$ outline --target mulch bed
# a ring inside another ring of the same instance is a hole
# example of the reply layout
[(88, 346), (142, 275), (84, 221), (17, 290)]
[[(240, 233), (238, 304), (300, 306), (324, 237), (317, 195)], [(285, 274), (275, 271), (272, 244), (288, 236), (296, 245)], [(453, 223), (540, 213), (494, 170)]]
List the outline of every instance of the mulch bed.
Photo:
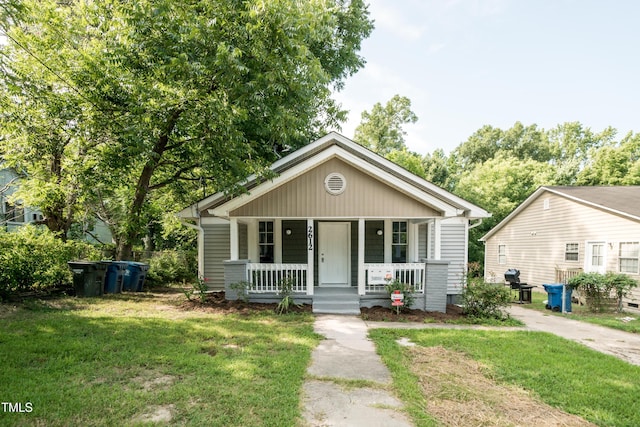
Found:
[(394, 309), (378, 306), (370, 308), (365, 307), (361, 308), (361, 315), (364, 320), (371, 321), (401, 322), (438, 323), (443, 323), (450, 322), (465, 318), (461, 308), (455, 305), (447, 305), (446, 313), (436, 312), (430, 312), (412, 309), (403, 309), (398, 315)]
[[(447, 305), (447, 313), (433, 312), (427, 312), (419, 310), (404, 309), (398, 315), (394, 309), (379, 306), (370, 308), (365, 307), (361, 308), (361, 316), (364, 320), (371, 321), (402, 322), (416, 322), (423, 323), (427, 322), (438, 323), (442, 323), (454, 321), (465, 317), (460, 307), (453, 305)], [(193, 296), (191, 300), (187, 300), (180, 304), (180, 308), (187, 310), (197, 310), (211, 313), (230, 314), (228, 313), (249, 314), (253, 312), (275, 311), (277, 303), (251, 303), (238, 300), (230, 301), (225, 299), (225, 293), (222, 291), (208, 294), (205, 302), (201, 302), (198, 295)], [(312, 305), (305, 304), (300, 306), (294, 306), (291, 311), (294, 312), (312, 312)]]
[[(220, 292), (213, 292), (208, 294), (204, 303), (200, 301), (199, 295), (192, 296), (191, 300), (184, 301), (179, 307), (186, 310), (197, 310), (209, 313), (228, 314), (242, 314), (246, 315), (257, 312), (275, 311), (278, 303), (261, 303), (245, 302), (241, 300), (235, 300), (231, 301), (225, 299), (225, 291)], [(290, 309), (290, 312), (311, 312), (313, 307), (306, 305), (294, 306)]]

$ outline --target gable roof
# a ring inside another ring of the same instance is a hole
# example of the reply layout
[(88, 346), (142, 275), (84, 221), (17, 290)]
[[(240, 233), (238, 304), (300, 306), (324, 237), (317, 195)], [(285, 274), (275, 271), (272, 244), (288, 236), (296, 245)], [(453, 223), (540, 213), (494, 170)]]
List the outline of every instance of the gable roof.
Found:
[(540, 196), (543, 192), (548, 192), (584, 205), (617, 215), (625, 217), (636, 221), (640, 221), (640, 186), (543, 186), (538, 189), (484, 236), (480, 240), (485, 241), (509, 222), (512, 218), (516, 216)]
[(336, 157), (362, 170), (366, 170), (377, 179), (430, 205), (442, 212), (444, 216), (461, 216), (471, 218), (483, 218), (491, 216), (487, 211), (411, 173), (394, 163), (334, 131), (310, 144), (303, 147), (275, 162), (269, 168), (279, 175), (271, 181), (262, 182), (254, 175), (250, 176), (242, 184), (249, 192), (232, 198), (221, 192), (216, 193), (178, 212), (179, 217), (193, 219), (198, 218), (201, 212), (207, 210), (216, 216), (227, 217), (229, 211), (248, 202), (293, 179), (323, 161)]

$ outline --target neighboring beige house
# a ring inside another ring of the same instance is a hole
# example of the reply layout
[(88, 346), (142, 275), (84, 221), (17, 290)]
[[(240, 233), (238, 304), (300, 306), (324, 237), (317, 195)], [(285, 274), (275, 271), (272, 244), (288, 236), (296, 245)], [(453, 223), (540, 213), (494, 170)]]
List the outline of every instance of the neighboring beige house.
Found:
[(230, 284), (247, 281), (251, 299), (275, 300), (283, 278), (292, 281), (296, 297), (300, 302), (313, 302), (315, 312), (358, 312), (361, 306), (390, 303), (384, 291), (385, 280), (395, 278), (413, 285), (416, 291), (416, 308), (445, 311), (447, 302), (459, 294), (466, 266), (469, 228), (489, 215), (486, 211), (412, 174), (395, 164), (337, 133), (330, 134), (284, 157), (270, 166), (278, 177), (263, 183), (250, 176), (245, 185), (249, 193), (230, 198), (221, 191), (181, 211), (178, 215), (198, 230), (199, 272), (214, 290), (226, 289), (228, 298), (234, 297)]
[[(542, 291), (542, 284), (559, 283), (566, 277), (582, 271), (604, 273), (608, 271), (627, 274), (636, 279), (640, 279), (640, 186), (552, 186), (539, 188), (508, 216), (480, 239), (485, 242), (485, 278), (490, 281), (502, 281), (504, 272), (512, 267), (521, 271), (520, 281), (537, 286)], [(637, 289), (629, 300), (623, 301), (627, 308), (638, 308), (640, 293)]]

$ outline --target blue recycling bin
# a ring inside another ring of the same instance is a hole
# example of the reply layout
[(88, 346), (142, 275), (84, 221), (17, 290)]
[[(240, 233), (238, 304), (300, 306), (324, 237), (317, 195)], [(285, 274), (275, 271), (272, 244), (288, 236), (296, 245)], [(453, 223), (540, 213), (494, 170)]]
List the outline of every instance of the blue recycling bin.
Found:
[(104, 289), (104, 293), (118, 293), (122, 292), (123, 288), (124, 275), (127, 268), (127, 263), (118, 261), (104, 261), (108, 264), (107, 271), (105, 276)]
[(148, 264), (130, 261), (128, 261), (124, 274), (123, 286), (123, 290), (128, 291), (142, 292), (144, 284), (146, 278), (146, 274), (149, 268)]
[[(543, 286), (548, 295), (548, 300), (546, 308), (556, 312), (562, 311), (562, 300), (563, 284), (544, 284)], [(572, 288), (568, 286), (565, 286), (565, 308), (564, 306), (566, 312), (571, 312), (571, 300)]]

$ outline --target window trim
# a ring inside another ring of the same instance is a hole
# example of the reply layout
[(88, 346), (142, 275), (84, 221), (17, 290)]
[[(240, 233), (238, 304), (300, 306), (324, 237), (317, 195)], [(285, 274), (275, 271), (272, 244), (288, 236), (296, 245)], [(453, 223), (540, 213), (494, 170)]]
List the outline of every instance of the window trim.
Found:
[(506, 252), (507, 245), (505, 244), (498, 244), (497, 250), (498, 264), (501, 265), (506, 265), (507, 263), (507, 250)]
[[(636, 241), (627, 241), (625, 242), (619, 242), (618, 249), (618, 271), (621, 273), (632, 274), (636, 274), (636, 275), (640, 273), (640, 242)], [(622, 260), (635, 260), (636, 267), (635, 271), (628, 271), (622, 269)], [(635, 245), (635, 256), (623, 256), (622, 251), (622, 245)]]
[[(391, 251), (392, 263), (407, 263), (408, 256), (409, 242), (409, 228), (408, 221), (392, 221), (391, 234)], [(393, 260), (395, 253), (395, 248), (404, 246), (404, 260)], [(398, 231), (396, 231), (396, 224), (400, 225), (404, 223), (404, 231), (402, 231), (401, 227), (398, 227)], [(404, 244), (402, 241), (402, 236), (404, 233)], [(399, 236), (398, 242), (396, 242), (396, 236)]]
[[(258, 255), (260, 259), (260, 263), (269, 264), (275, 263), (275, 221), (271, 220), (258, 221)], [(271, 246), (272, 258), (270, 261), (264, 260), (262, 254), (263, 254), (262, 247)], [(265, 226), (265, 230), (261, 231), (263, 223)], [(265, 236), (264, 243), (261, 238), (263, 234)], [(271, 230), (268, 229), (268, 224), (271, 224)], [(271, 239), (267, 238), (271, 234)]]
[[(565, 243), (564, 261), (567, 262), (579, 262), (579, 252), (580, 248), (579, 243), (575, 242), (571, 242), (569, 243)], [(568, 255), (572, 254), (571, 255), (575, 254), (575, 259), (570, 259), (569, 260)], [(575, 250), (569, 250), (569, 245), (575, 245)]]

